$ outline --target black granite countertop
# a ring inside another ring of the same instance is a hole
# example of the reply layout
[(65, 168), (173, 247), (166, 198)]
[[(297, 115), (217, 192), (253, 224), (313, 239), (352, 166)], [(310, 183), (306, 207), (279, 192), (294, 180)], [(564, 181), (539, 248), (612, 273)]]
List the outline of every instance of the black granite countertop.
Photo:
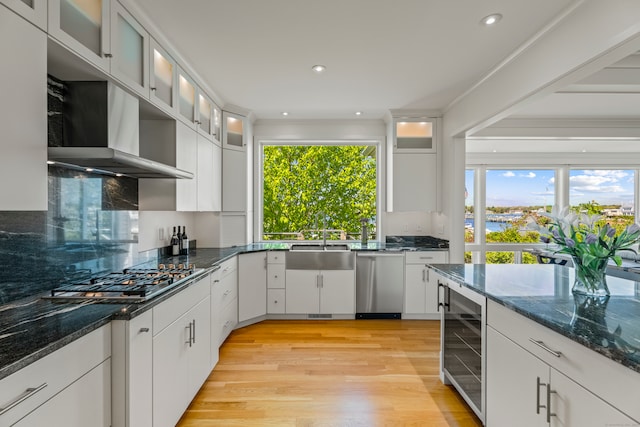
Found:
[[(81, 303), (73, 302), (67, 303), (41, 299), (44, 293), (0, 306), (0, 379), (5, 377), (90, 332), (116, 319), (130, 319), (148, 310), (186, 288), (196, 281), (201, 275), (194, 275), (193, 279), (147, 302), (136, 304), (123, 304), (101, 303), (90, 301)], [(173, 257), (169, 256), (146, 257), (143, 262), (134, 266), (142, 268), (155, 268), (158, 263), (174, 264), (185, 263), (192, 264), (204, 274), (221, 262), (238, 254), (270, 250), (288, 250), (289, 243), (257, 243), (248, 245), (225, 248), (201, 248), (191, 251), (189, 255)], [(370, 242), (364, 246), (358, 243), (348, 243), (353, 251), (443, 250), (447, 249), (441, 249), (400, 246), (396, 243), (388, 243)]]
[(598, 304), (593, 300), (588, 301), (583, 297), (574, 297), (571, 291), (574, 279), (574, 269), (557, 265), (528, 265), (522, 264), (500, 265), (438, 264), (430, 267), (456, 282), (461, 284), (512, 310), (521, 314), (633, 370), (640, 372), (640, 283), (622, 278), (608, 276), (607, 281), (611, 294), (609, 298)]

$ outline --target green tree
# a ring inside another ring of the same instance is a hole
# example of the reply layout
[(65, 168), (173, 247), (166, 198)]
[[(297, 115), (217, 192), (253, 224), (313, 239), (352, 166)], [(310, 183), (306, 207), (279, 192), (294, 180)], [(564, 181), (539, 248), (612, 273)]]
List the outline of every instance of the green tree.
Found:
[[(347, 233), (359, 234), (362, 217), (370, 219), (370, 224), (375, 224), (376, 206), (376, 166), (375, 151), (368, 146), (300, 146), (289, 145), (285, 146), (264, 146), (263, 227), (264, 233), (302, 233), (305, 238), (318, 238), (310, 232), (323, 228), (323, 213), (326, 217), (327, 228), (333, 230), (341, 230)], [(340, 235), (333, 233), (330, 238), (338, 238)]]

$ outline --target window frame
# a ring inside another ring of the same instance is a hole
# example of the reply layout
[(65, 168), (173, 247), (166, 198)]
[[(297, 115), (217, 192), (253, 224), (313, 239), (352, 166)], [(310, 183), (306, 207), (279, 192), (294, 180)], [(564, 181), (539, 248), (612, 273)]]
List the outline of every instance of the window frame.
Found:
[[(382, 241), (383, 234), (382, 221), (383, 208), (386, 204), (384, 198), (385, 190), (383, 186), (386, 174), (386, 155), (385, 142), (379, 139), (374, 139), (367, 138), (363, 139), (260, 139), (256, 145), (256, 164), (255, 174), (256, 180), (255, 203), (256, 211), (254, 215), (255, 220), (254, 225), (254, 236), (258, 237), (255, 241), (259, 243), (287, 243), (300, 242), (297, 240), (264, 240), (264, 193), (264, 146), (288, 146), (292, 145), (303, 146), (325, 145), (336, 146), (375, 146), (376, 152), (376, 231), (377, 241)], [(312, 240), (305, 240), (305, 242), (315, 242)]]

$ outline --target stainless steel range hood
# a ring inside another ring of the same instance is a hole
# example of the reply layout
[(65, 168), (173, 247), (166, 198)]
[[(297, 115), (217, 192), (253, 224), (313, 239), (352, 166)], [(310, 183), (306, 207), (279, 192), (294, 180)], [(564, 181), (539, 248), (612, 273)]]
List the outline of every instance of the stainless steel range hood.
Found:
[(139, 110), (138, 99), (116, 86), (108, 82), (65, 82), (63, 107), (62, 146), (48, 147), (48, 160), (61, 166), (85, 169), (90, 168), (97, 172), (106, 172), (140, 178), (159, 178), (190, 179), (194, 177), (193, 173), (159, 162), (139, 156)]

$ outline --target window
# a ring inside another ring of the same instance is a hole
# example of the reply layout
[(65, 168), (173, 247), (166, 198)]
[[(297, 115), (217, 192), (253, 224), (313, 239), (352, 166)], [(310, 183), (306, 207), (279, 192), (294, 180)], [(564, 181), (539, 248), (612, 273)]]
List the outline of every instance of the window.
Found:
[(377, 168), (378, 144), (358, 145), (326, 144), (322, 145), (266, 144), (262, 146), (262, 240), (321, 240), (325, 231), (328, 239), (341, 240), (360, 239), (363, 219), (367, 225), (369, 235), (373, 240), (377, 234), (377, 213), (378, 173)]

